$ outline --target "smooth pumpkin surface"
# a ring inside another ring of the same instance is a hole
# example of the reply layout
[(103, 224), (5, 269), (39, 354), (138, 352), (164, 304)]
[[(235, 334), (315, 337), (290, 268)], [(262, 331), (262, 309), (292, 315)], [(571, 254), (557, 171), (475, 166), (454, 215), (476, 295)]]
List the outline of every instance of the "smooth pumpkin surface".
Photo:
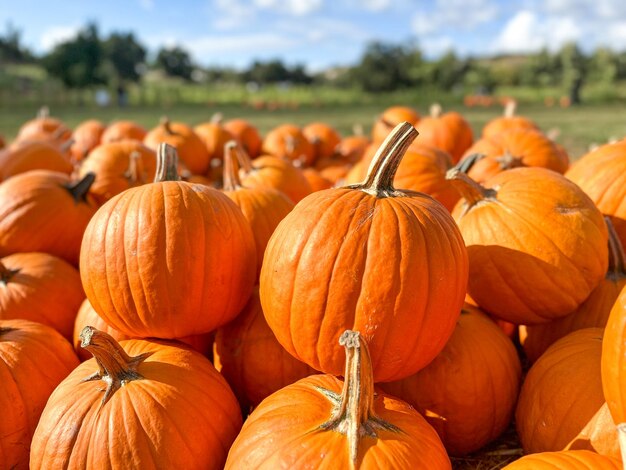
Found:
[(515, 101), (509, 101), (505, 107), (503, 115), (493, 119), (485, 125), (482, 131), (482, 137), (487, 138), (497, 136), (510, 130), (515, 129), (532, 131), (534, 130), (539, 131), (539, 127), (529, 118), (515, 114), (517, 105)]
[(106, 125), (100, 121), (95, 119), (91, 119), (82, 122), (75, 128), (72, 134), (73, 143), (70, 148), (70, 152), (74, 162), (81, 162), (89, 153), (101, 143), (102, 136), (106, 129)]
[(4, 152), (0, 152), (0, 181), (5, 180), (13, 176), (33, 170), (48, 170), (63, 173), (68, 175), (71, 174), (74, 168), (64, 153), (64, 149), (45, 141), (35, 141), (31, 142), (26, 142), (12, 150), (8, 150)]
[(121, 121), (116, 121), (110, 124), (103, 133), (101, 137), (101, 144), (125, 140), (132, 140), (143, 141), (147, 133), (145, 128), (134, 122), (126, 120), (119, 120)]
[(236, 137), (222, 125), (220, 114), (208, 122), (202, 123), (194, 127), (194, 131), (203, 143), (212, 161), (213, 160), (223, 160), (224, 154), (224, 147), (227, 142)]
[(473, 133), (471, 127), (462, 115), (457, 112), (451, 112), (443, 113), (442, 109), (440, 105), (435, 104), (431, 106), (430, 115), (424, 117), (415, 125), (420, 135), (419, 144), (430, 145), (447, 152), (451, 157), (453, 163), (458, 162), (473, 142)]
[(403, 122), (407, 122), (414, 126), (420, 121), (420, 116), (418, 112), (412, 108), (405, 106), (393, 106), (384, 110), (382, 114), (376, 119), (372, 129), (372, 140), (376, 143), (382, 142), (397, 125)]
[(622, 470), (622, 465), (620, 460), (600, 455), (596, 453), (586, 450), (570, 450), (572, 451), (550, 452), (539, 453), (525, 456), (518, 460), (504, 467), (504, 470), (590, 470)]
[(334, 155), (338, 146), (342, 139), (339, 133), (332, 127), (326, 123), (318, 122), (310, 123), (302, 129), (302, 132), (306, 138), (312, 145), (314, 149), (315, 161), (324, 158), (329, 158)]
[(254, 159), (260, 154), (262, 143), (262, 139), (257, 128), (247, 121), (242, 119), (233, 119), (224, 123), (223, 127), (227, 131), (236, 139), (250, 157)]
[(608, 406), (615, 423), (620, 424), (626, 422), (626, 388), (625, 384), (626, 370), (626, 287), (624, 287), (610, 312), (608, 321), (605, 329), (604, 340), (602, 348), (602, 385)]

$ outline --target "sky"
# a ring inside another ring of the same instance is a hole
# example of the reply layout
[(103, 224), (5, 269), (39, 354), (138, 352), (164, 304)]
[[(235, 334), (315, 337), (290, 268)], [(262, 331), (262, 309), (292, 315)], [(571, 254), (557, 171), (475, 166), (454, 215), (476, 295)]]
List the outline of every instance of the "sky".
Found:
[(600, 46), (609, 46), (616, 50), (626, 50), (626, 0), (109, 0), (105, 1), (87, 0), (0, 0), (0, 32), (9, 22), (22, 31), (24, 42), (38, 53), (46, 52), (56, 44), (73, 36), (87, 21), (95, 21), (104, 35), (112, 31), (132, 31), (153, 54), (161, 46), (181, 45), (189, 51), (196, 62), (205, 66), (231, 66), (242, 69), (256, 59), (265, 60), (279, 58), (289, 64), (302, 63), (312, 72), (339, 65), (353, 64), (359, 59), (367, 43), (374, 40), (399, 43), (416, 43), (427, 57), (434, 58), (453, 48), (463, 56), (536, 51), (543, 47), (555, 50), (568, 41), (577, 41), (585, 51)]

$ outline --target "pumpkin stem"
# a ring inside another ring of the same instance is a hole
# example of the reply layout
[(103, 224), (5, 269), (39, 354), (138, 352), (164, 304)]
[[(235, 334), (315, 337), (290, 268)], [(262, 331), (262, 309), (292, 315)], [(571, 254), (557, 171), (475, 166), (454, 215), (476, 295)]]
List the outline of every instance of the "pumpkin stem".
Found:
[(123, 176), (133, 185), (140, 185), (145, 183), (145, 175), (143, 165), (143, 161), (141, 153), (137, 151), (133, 151), (129, 156), (129, 165), (127, 170)]
[(98, 330), (90, 326), (85, 326), (80, 334), (81, 346), (92, 354), (96, 360), (99, 370), (90, 376), (82, 380), (84, 381), (103, 380), (108, 384), (100, 406), (104, 406), (111, 397), (120, 387), (133, 380), (138, 380), (143, 378), (137, 371), (138, 366), (148, 357), (153, 354), (151, 352), (145, 353), (134, 357), (130, 357), (116, 340), (106, 333)]
[(490, 188), (486, 188), (455, 167), (449, 170), (446, 175), (446, 180), (450, 181), (453, 186), (466, 201), (470, 207), (485, 199), (493, 199), (496, 195), (496, 191)]
[(626, 277), (626, 256), (624, 250), (610, 217), (604, 216), (609, 235), (608, 241), (609, 245), (609, 261), (607, 273), (607, 278), (617, 280)]
[(171, 127), (171, 122), (167, 116), (163, 116), (160, 120), (160, 125), (164, 126), (165, 132), (169, 135), (176, 135), (176, 133)]
[(362, 124), (358, 123), (357, 124), (353, 124), (352, 128), (353, 134), (354, 135), (359, 137), (364, 135), (364, 129)]
[(94, 182), (96, 177), (95, 173), (91, 172), (87, 172), (83, 178), (74, 184), (70, 184), (65, 186), (72, 196), (77, 203), (82, 202), (86, 202), (86, 197), (90, 188)]
[(250, 174), (254, 169), (250, 156), (237, 144), (235, 147), (235, 154), (237, 158), (238, 163), (240, 167), (240, 172), (244, 174), (244, 176)]
[(438, 103), (433, 103), (430, 107), (429, 112), (431, 117), (434, 118), (439, 118), (442, 114), (442, 106)]
[(61, 153), (65, 153), (69, 151), (72, 146), (76, 141), (72, 138), (70, 138), (59, 146), (59, 150)]
[(510, 100), (505, 104), (503, 115), (508, 118), (512, 117), (515, 115), (517, 106), (517, 102), (514, 100)]
[(220, 124), (222, 123), (224, 118), (223, 113), (219, 112), (217, 112), (213, 114), (210, 120), (210, 122), (216, 124)]
[(521, 158), (513, 156), (509, 151), (510, 150), (505, 150), (505, 152), (502, 156), (495, 158), (499, 165), (502, 170), (506, 170), (514, 168), (526, 166), (523, 163)]
[(486, 154), (475, 153), (469, 155), (458, 162), (454, 168), (458, 169), (461, 172), (467, 174), (476, 163), (486, 157)]
[(241, 181), (238, 174), (239, 166), (236, 160), (238, 157), (238, 145), (236, 141), (232, 140), (226, 143), (224, 148), (223, 185), (223, 191), (234, 191), (242, 187)]
[(8, 268), (0, 261), (0, 285), (4, 285), (6, 286), (13, 276), (19, 272), (19, 269), (12, 270)]
[(39, 119), (44, 119), (49, 117), (50, 113), (49, 107), (45, 105), (41, 107), (40, 107), (37, 113), (36, 117)]
[(293, 154), (296, 150), (296, 138), (291, 135), (286, 135), (285, 138), (285, 146), (288, 154)]
[(178, 173), (178, 156), (176, 148), (166, 143), (162, 143), (158, 145), (157, 154), (157, 167), (154, 182), (176, 181), (180, 181), (180, 177)]
[(347, 188), (358, 189), (373, 195), (379, 198), (388, 197), (396, 197), (404, 194), (395, 190), (393, 186), (393, 180), (399, 165), (405, 153), (412, 142), (418, 136), (418, 132), (409, 122), (404, 122), (397, 125), (390, 133), (377, 151), (369, 167), (365, 181), (359, 184), (349, 186)]

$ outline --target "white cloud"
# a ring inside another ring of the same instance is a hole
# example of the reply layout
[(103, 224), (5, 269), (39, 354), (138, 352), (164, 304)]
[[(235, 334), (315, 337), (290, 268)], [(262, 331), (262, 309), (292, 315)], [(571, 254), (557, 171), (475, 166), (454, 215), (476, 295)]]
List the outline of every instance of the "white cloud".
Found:
[(76, 37), (81, 27), (76, 25), (71, 26), (53, 26), (46, 29), (41, 33), (39, 42), (40, 46), (43, 51), (48, 51), (54, 48), (58, 44)]
[(499, 9), (497, 3), (493, 0), (436, 0), (431, 8), (427, 9), (422, 9), (413, 15), (411, 22), (413, 32), (419, 36), (436, 33), (441, 33), (447, 30), (473, 31), (479, 26), (494, 20), (498, 17)]

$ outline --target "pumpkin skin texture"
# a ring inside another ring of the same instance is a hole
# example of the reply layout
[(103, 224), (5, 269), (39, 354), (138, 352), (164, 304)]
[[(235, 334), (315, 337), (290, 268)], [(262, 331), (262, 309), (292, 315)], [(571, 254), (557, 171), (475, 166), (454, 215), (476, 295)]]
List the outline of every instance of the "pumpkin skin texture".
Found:
[(4, 320), (13, 319), (23, 319), (37, 322), (50, 326), (69, 340), (72, 336), (72, 329), (76, 314), (85, 296), (82, 287), (78, 271), (66, 261), (45, 253), (18, 253), (0, 259), (0, 319)]
[(626, 267), (625, 263), (626, 257), (622, 246), (610, 220), (605, 216), (609, 233), (609, 265), (605, 277), (584, 302), (571, 314), (545, 324), (530, 326), (520, 325), (520, 338), (526, 355), (531, 362), (536, 361), (550, 345), (570, 332), (589, 327), (605, 327), (607, 323), (611, 310), (623, 288), (626, 287)]
[(283, 124), (270, 131), (266, 136), (262, 145), (262, 153), (289, 160), (296, 162), (304, 166), (311, 166), (315, 161), (316, 156), (314, 147), (297, 126), (289, 124)]
[[(452, 333), (462, 305), (467, 281), (467, 260), (462, 238), (449, 214), (441, 204), (424, 194), (394, 189), (391, 182), (401, 158), (417, 132), (409, 123), (398, 126), (382, 146), (366, 181), (359, 185), (316, 192), (300, 202), (278, 226), (267, 246), (260, 281), (261, 302), (268, 324), (283, 347), (297, 358), (317, 370), (338, 375), (343, 365), (342, 350), (336, 346), (340, 334), (350, 325), (362, 332), (373, 355), (375, 381), (391, 381), (411, 375), (429, 363), (441, 350)], [(433, 280), (446, 278), (445, 293), (442, 285)]]
[(254, 159), (260, 154), (262, 143), (262, 139), (258, 131), (258, 129), (247, 121), (242, 119), (233, 119), (224, 123), (224, 129), (230, 133), (239, 143), (250, 157)]
[(202, 141), (211, 159), (216, 160), (223, 160), (224, 154), (224, 147), (226, 143), (234, 138), (233, 134), (223, 127), (220, 120), (211, 121), (201, 124), (194, 127), (194, 131)]
[(450, 112), (442, 114), (441, 106), (437, 105), (433, 105), (429, 116), (423, 118), (416, 124), (416, 128), (420, 134), (419, 144), (430, 145), (440, 149), (448, 153), (452, 158), (453, 163), (458, 162), (473, 142), (473, 132), (468, 122), (458, 112)]
[(509, 131), (515, 129), (530, 131), (534, 130), (539, 131), (539, 127), (530, 119), (522, 116), (516, 116), (515, 113), (517, 104), (513, 101), (510, 101), (505, 107), (503, 116), (493, 119), (485, 125), (482, 131), (482, 138), (488, 138), (495, 137), (501, 134)]
[(224, 194), (206, 186), (178, 181), (176, 151), (164, 143), (159, 149), (157, 183), (132, 188), (116, 196), (101, 207), (89, 223), (83, 239), (80, 272), (85, 291), (94, 308), (105, 321), (120, 332), (135, 337), (175, 338), (209, 332), (234, 318), (248, 300), (254, 286), (256, 251), (250, 226), (237, 206)]
[(67, 174), (71, 174), (73, 170), (73, 166), (65, 156), (63, 152), (59, 147), (47, 142), (34, 141), (32, 142), (26, 142), (12, 150), (0, 153), (0, 180), (5, 180), (13, 176), (33, 170), (48, 170)]
[(538, 324), (562, 317), (574, 311), (600, 282), (606, 273), (608, 262), (608, 235), (606, 225), (599, 211), (581, 190), (562, 176), (543, 168), (517, 168), (499, 174), (482, 186), (457, 169), (450, 170), (448, 177), (456, 186), (464, 198), (455, 207), (453, 215), (463, 235), (468, 251), (470, 270), (468, 292), (481, 307), (498, 318), (517, 324)]
[(610, 411), (615, 423), (620, 424), (626, 422), (626, 391), (623, 378), (626, 371), (626, 347), (625, 343), (626, 329), (626, 286), (621, 292), (617, 300), (611, 310), (605, 331), (602, 353), (602, 383), (605, 397)]
[(142, 340), (131, 340), (118, 343), (105, 333), (86, 326), (82, 336), (82, 346), (93, 352), (95, 358), (81, 364), (60, 384), (49, 399), (33, 438), (30, 465), (31, 470), (57, 468), (75, 469), (94, 468), (223, 468), (227, 450), (241, 428), (241, 415), (235, 398), (225, 381), (206, 358), (194, 351), (162, 343)]
[(333, 128), (325, 123), (315, 122), (305, 126), (302, 130), (302, 132), (308, 141), (313, 145), (315, 157), (314, 156), (315, 161), (324, 158), (329, 158), (335, 154), (337, 147), (341, 141), (341, 135)]
[(458, 456), (467, 454), (479, 449), (499, 436), (509, 425), (514, 412), (521, 380), (521, 366), (516, 350), (511, 341), (496, 324), (477, 308), (466, 304), (462, 311), (454, 333), (440, 354), (427, 366), (416, 374), (397, 382), (380, 384), (384, 391), (407, 402), (420, 412), (438, 433), (450, 455)]
[(556, 146), (554, 142), (539, 131), (532, 132), (527, 130), (514, 129), (495, 136), (478, 140), (465, 153), (464, 159), (476, 154), (481, 154), (486, 156), (475, 163), (467, 172), (470, 177), (479, 183), (483, 183), (497, 174), (518, 167), (540, 167), (549, 169), (562, 174), (567, 170), (569, 164), (565, 154)]
[(102, 136), (106, 129), (106, 126), (98, 120), (92, 119), (83, 122), (76, 127), (72, 135), (73, 142), (70, 148), (70, 153), (74, 161), (79, 162), (83, 160), (88, 154), (100, 144)]
[(365, 342), (356, 331), (346, 331), (341, 338), (347, 354), (344, 382), (330, 375), (316, 375), (301, 380), (280, 390), (267, 398), (252, 412), (230, 450), (225, 469), (251, 468), (266, 469), (284, 468), (297, 469), (401, 469), (427, 468), (434, 470), (451, 468), (450, 462), (436, 433), (416, 411), (404, 402), (380, 392), (375, 393), (371, 362)]
[(79, 182), (72, 181), (68, 175), (44, 170), (35, 170), (15, 176), (0, 184), (0, 256), (21, 252), (44, 252), (60, 257), (77, 267), (81, 241), (85, 229), (96, 209), (96, 203), (86, 194), (94, 180), (94, 174), (85, 175)]
[(372, 139), (374, 143), (381, 143), (397, 125), (403, 122), (408, 122), (414, 126), (420, 121), (420, 115), (412, 108), (404, 106), (393, 106), (386, 109), (378, 119), (376, 120), (372, 129)]
[(558, 470), (562, 469), (573, 470), (622, 470), (622, 465), (620, 460), (608, 457), (586, 450), (570, 450), (572, 451), (549, 452), (527, 455), (503, 468), (503, 470)]
[(132, 140), (143, 141), (147, 133), (146, 129), (134, 122), (125, 120), (121, 121), (112, 122), (103, 133), (101, 139), (102, 144), (124, 140)]
[(71, 137), (71, 132), (61, 120), (49, 116), (49, 111), (47, 107), (42, 107), (39, 111), (36, 118), (25, 122), (20, 128), (14, 141), (19, 142), (43, 140), (51, 140), (64, 142)]
[(0, 463), (2, 468), (9, 469), (24, 470), (28, 469), (29, 453), (32, 437), (47, 400), (55, 388), (78, 364), (78, 360), (68, 342), (58, 333), (48, 326), (24, 320), (0, 320), (0, 406), (2, 406), (2, 418), (0, 422)]
[(255, 289), (248, 303), (241, 313), (231, 322), (217, 330), (215, 341), (215, 352), (214, 359), (216, 367), (230, 384), (243, 409), (255, 408), (263, 399), (282, 388), (310, 375), (319, 373), (291, 356), (278, 342), (267, 324), (261, 307), (258, 289)]
[(100, 206), (114, 196), (128, 189), (154, 180), (156, 165), (156, 153), (136, 140), (126, 140), (101, 145), (89, 154), (81, 166), (79, 174), (84, 175), (89, 172), (93, 172), (97, 176), (90, 189), (90, 193)]
[(621, 241), (622, 245), (626, 246), (626, 141), (620, 141), (615, 143), (604, 145), (584, 156), (566, 173), (566, 177), (573, 181), (585, 191), (603, 214), (610, 216)]
[(530, 369), (522, 387), (516, 412), (516, 427), (524, 452), (531, 453), (563, 450), (585, 427), (605, 402), (602, 390), (600, 368), (603, 330), (599, 328), (588, 328), (573, 332), (553, 344)]

